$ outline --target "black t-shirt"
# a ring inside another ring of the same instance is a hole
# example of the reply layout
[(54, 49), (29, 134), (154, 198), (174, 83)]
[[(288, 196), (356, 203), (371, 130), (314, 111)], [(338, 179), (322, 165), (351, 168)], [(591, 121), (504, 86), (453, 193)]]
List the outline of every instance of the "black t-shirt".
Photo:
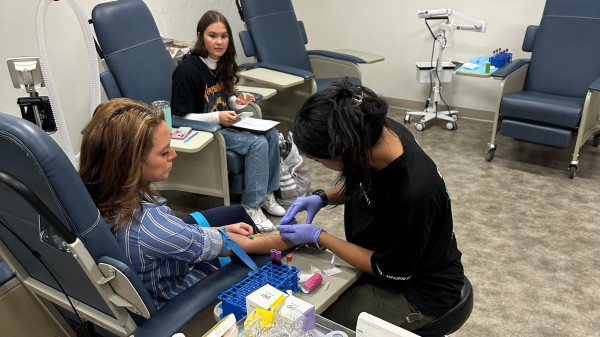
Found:
[(184, 116), (190, 113), (205, 113), (209, 112), (227, 110), (227, 96), (223, 91), (222, 83), (217, 81), (216, 77), (198, 55), (192, 54), (185, 58), (176, 68), (172, 76), (172, 87), (171, 110), (172, 114), (179, 116)]
[(411, 133), (402, 125), (388, 118), (388, 127), (399, 136), (404, 148), (404, 153), (383, 169), (372, 174), (372, 184), (361, 197), (350, 200), (345, 204), (345, 233), (348, 241), (373, 251), (371, 263), (375, 276), (375, 282), (384, 282), (400, 289), (411, 303), (424, 313), (436, 317), (440, 316), (452, 308), (460, 297), (464, 274), (461, 262), (461, 253), (458, 249), (454, 234), (450, 199), (442, 177), (435, 164), (421, 148)]

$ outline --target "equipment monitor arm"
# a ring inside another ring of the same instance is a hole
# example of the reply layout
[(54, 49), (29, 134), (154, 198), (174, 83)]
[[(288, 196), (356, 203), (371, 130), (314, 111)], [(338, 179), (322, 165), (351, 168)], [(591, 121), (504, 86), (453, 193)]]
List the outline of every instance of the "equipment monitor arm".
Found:
[(443, 23), (441, 29), (446, 31), (451, 30), (465, 30), (469, 31), (485, 33), (487, 26), (487, 21), (476, 20), (461, 13), (457, 11), (450, 9), (434, 9), (432, 10), (419, 10), (417, 13), (418, 17), (424, 19), (433, 18), (450, 17), (454, 17), (466, 22), (471, 25), (444, 24)]

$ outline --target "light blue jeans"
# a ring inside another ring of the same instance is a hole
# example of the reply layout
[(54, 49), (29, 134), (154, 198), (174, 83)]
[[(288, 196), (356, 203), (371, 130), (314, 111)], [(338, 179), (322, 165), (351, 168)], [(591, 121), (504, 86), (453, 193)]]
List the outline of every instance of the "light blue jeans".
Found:
[(244, 179), (245, 189), (242, 195), (241, 202), (242, 204), (253, 208), (257, 208), (265, 202), (267, 193), (279, 189), (280, 183), (280, 162), (279, 139), (277, 129), (273, 128), (262, 134), (256, 134), (227, 128), (223, 128), (221, 132), (225, 140), (227, 150), (231, 150), (245, 157), (244, 174)]

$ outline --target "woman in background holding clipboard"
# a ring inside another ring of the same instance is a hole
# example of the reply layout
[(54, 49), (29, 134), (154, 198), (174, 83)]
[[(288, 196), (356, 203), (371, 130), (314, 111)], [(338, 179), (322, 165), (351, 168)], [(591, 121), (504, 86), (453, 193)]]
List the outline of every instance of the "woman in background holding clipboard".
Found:
[[(220, 124), (225, 127), (229, 127), (239, 121), (234, 110), (241, 109), (254, 100), (254, 95), (245, 92), (236, 98), (234, 85), (239, 81), (238, 68), (235, 60), (236, 54), (234, 44), (230, 42), (232, 31), (225, 17), (217, 11), (207, 11), (197, 24), (197, 41), (193, 49), (175, 70), (173, 76), (171, 107), (172, 113), (190, 119)], [(276, 202), (273, 191), (279, 189), (280, 175), (280, 160), (278, 131), (272, 128), (260, 134), (245, 132), (229, 128), (223, 128), (221, 132), (225, 140), (226, 148), (245, 157), (244, 176), (245, 188), (240, 202), (261, 231), (272, 231), (276, 227), (265, 216), (261, 208), (276, 216), (283, 216), (286, 210)]]

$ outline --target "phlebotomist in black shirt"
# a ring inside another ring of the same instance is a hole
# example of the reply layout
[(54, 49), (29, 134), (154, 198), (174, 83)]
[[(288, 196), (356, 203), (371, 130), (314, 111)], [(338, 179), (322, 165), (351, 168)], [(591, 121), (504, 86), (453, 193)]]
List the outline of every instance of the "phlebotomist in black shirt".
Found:
[[(386, 117), (388, 104), (367, 88), (344, 81), (335, 87), (317, 93), (307, 100), (298, 113), (293, 125), (294, 140), (300, 151), (328, 168), (340, 172), (335, 187), (326, 191), (317, 190), (311, 196), (298, 198), (283, 218), (279, 227), (281, 235), (297, 244), (312, 242), (327, 248), (342, 259), (363, 272), (363, 276), (347, 290), (322, 315), (347, 327), (355, 327), (359, 312), (365, 311), (410, 331), (416, 330), (451, 309), (459, 300), (464, 278), (461, 256), (454, 234), (450, 199), (442, 177), (435, 164), (421, 148), (411, 133), (402, 125)], [(315, 214), (327, 204), (344, 204), (346, 241), (336, 237), (311, 224)], [(308, 210), (307, 224), (296, 224), (295, 214)]]

